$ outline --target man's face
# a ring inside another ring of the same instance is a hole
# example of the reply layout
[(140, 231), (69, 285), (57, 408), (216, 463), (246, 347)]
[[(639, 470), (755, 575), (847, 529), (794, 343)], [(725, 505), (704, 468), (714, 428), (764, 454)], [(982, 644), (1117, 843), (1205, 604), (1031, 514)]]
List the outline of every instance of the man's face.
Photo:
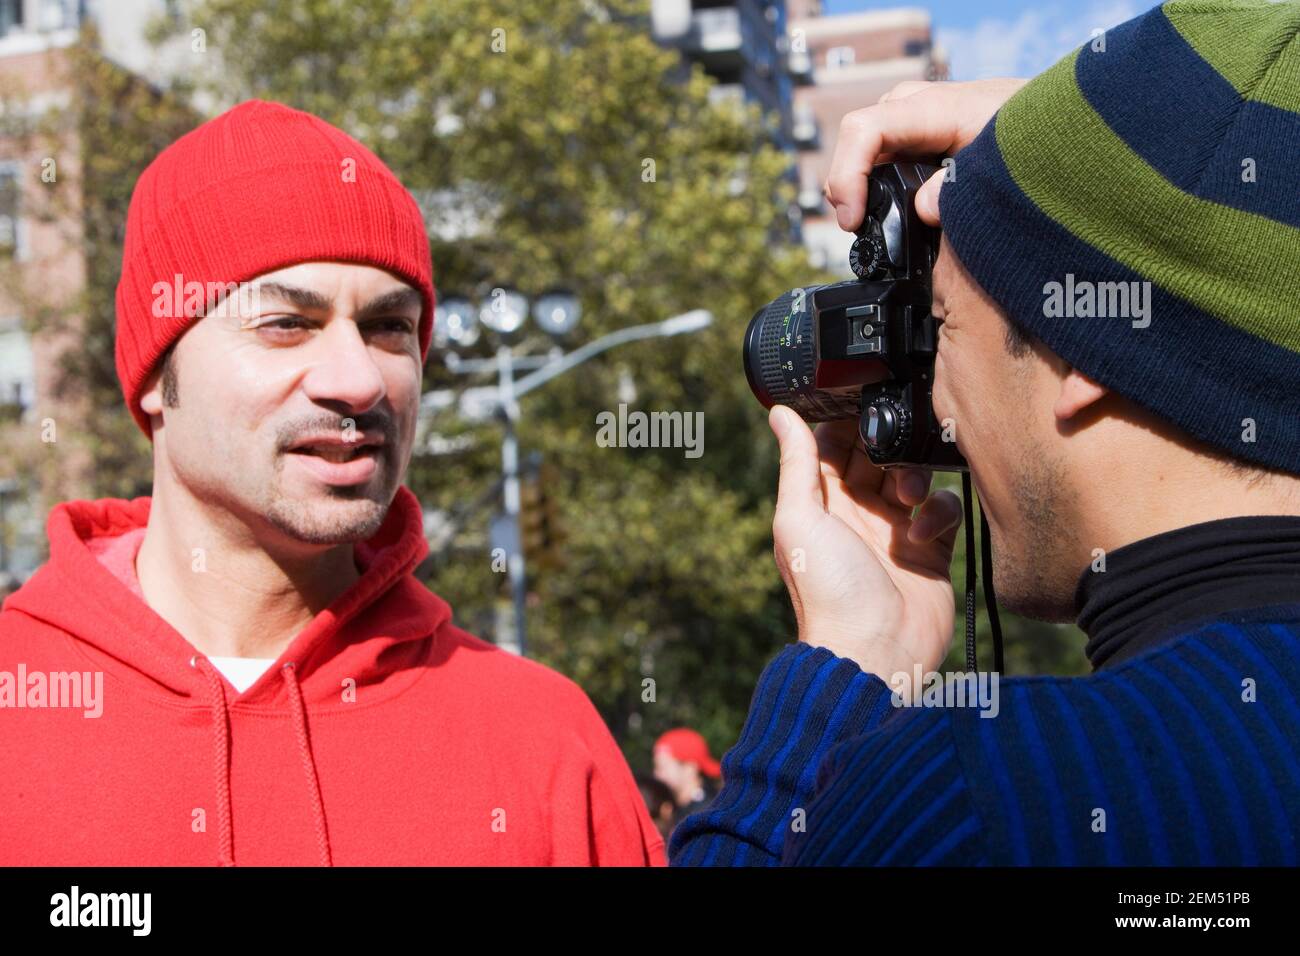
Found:
[(1043, 620), (1072, 620), (1074, 588), (1081, 570), (1074, 527), (1075, 499), (1053, 408), (1060, 381), (1062, 363), (1036, 343), (1022, 358), (1012, 355), (1006, 344), (1007, 318), (966, 271), (944, 237), (933, 273), (934, 314), (941, 320), (933, 402), (939, 420), (951, 419), (958, 448), (967, 460), (990, 527), (994, 551), (994, 581), (1000, 602), (1017, 612)]
[(157, 372), (141, 404), (154, 417), (155, 480), (181, 483), (199, 501), (231, 513), (262, 534), (271, 531), (300, 544), (331, 545), (365, 539), (378, 531), (410, 460), (417, 418), (422, 371), (418, 335), (422, 301), (417, 290), (379, 268), (352, 263), (310, 262), (264, 274), (249, 284), (257, 289), (239, 305), (210, 310), (176, 342), (173, 358), (176, 394), (166, 405)]
[(654, 768), (654, 776), (675, 792), (690, 782), (690, 772), (696, 765), (683, 763), (675, 758), (667, 747), (656, 747), (653, 752)]

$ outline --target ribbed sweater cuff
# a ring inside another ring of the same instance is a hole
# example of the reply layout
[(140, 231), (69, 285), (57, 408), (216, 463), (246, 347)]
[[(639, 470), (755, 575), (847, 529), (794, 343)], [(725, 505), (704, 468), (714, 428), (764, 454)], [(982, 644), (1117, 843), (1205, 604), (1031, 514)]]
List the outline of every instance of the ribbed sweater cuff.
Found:
[(816, 788), (817, 770), (824, 756), (838, 743), (871, 730), (893, 713), (890, 688), (877, 676), (864, 673), (855, 663), (823, 649), (796, 642), (785, 647), (765, 668), (756, 687), (747, 721), (738, 742), (722, 759), (724, 787), (707, 808), (684, 820), (673, 834), (670, 851), (674, 865), (778, 864), (786, 834), (801, 823)]

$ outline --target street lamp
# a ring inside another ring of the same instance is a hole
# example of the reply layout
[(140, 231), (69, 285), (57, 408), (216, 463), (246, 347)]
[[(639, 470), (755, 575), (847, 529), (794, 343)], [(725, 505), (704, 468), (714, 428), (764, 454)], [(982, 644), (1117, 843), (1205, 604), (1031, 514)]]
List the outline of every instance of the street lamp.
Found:
[(525, 296), (516, 290), (505, 288), (494, 288), (488, 301), (483, 304), (479, 312), (479, 323), (506, 339), (517, 333), (523, 326), (528, 316), (528, 302)]
[(448, 296), (440, 301), (435, 309), (434, 335), (439, 348), (445, 348), (453, 344), (462, 348), (472, 347), (478, 340), (480, 332), (477, 322), (477, 314), (469, 300), (458, 296)]
[[(505, 542), (513, 609), (513, 643), (505, 629), (498, 633), (497, 644), (522, 655), (525, 649), (525, 620), (526, 578), (520, 518), (521, 489), (517, 429), (520, 413), (518, 399), (554, 378), (614, 346), (642, 339), (697, 332), (709, 326), (714, 316), (702, 308), (659, 322), (620, 329), (565, 354), (557, 347), (548, 355), (516, 356), (508, 343), (524, 326), (530, 310), (527, 298), (512, 289), (497, 288), (477, 312), (479, 323), (502, 337), (494, 359), (464, 359), (451, 350), (445, 355), (446, 368), (455, 374), (496, 373), (496, 387), (473, 389), (478, 399), (490, 403), (503, 422), (502, 463), (504, 514), (494, 525), (494, 532)], [(581, 307), (573, 294), (556, 290), (539, 297), (530, 309), (537, 326), (556, 338), (573, 330), (581, 319)], [(477, 340), (477, 325), (470, 325), (464, 317), (474, 313), (467, 300), (453, 299), (443, 303), (449, 321), (466, 323)], [(448, 331), (448, 340), (464, 347), (463, 333)], [(431, 410), (439, 406), (431, 393), (422, 400), (422, 405)], [(516, 370), (529, 372), (516, 380)]]
[(576, 297), (571, 293), (560, 291), (553, 291), (540, 296), (533, 305), (532, 316), (537, 325), (550, 336), (558, 338), (568, 334), (575, 328), (581, 318), (581, 307)]

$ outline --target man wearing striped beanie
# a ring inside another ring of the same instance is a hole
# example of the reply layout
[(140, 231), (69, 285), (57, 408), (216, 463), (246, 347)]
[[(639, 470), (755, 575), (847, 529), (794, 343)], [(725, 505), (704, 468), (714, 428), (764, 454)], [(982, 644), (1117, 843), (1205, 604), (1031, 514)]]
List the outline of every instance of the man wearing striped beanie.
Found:
[[(723, 760), (725, 786), (714, 803), (679, 826), (669, 848), (674, 864), (1296, 864), (1300, 859), (1300, 334), (1300, 3), (1173, 1), (1093, 38), (1033, 81), (904, 85), (844, 121), (826, 191), (844, 229), (861, 223), (869, 168), (884, 156), (949, 154), (953, 161), (917, 197), (918, 213), (944, 232), (933, 276), (934, 312), (941, 325), (933, 400), (938, 417), (952, 421), (991, 528), (997, 595), (1010, 608), (1043, 620), (1076, 620), (1088, 636), (1089, 677), (988, 680), (963, 704), (931, 679), (952, 641), (953, 597), (948, 572), (960, 509), (950, 492), (927, 495), (927, 475), (873, 469), (848, 428), (809, 428), (782, 405), (771, 410), (783, 457), (773, 536), (801, 631), (762, 674), (746, 729)], [(809, 558), (797, 575), (782, 558), (797, 547)]]

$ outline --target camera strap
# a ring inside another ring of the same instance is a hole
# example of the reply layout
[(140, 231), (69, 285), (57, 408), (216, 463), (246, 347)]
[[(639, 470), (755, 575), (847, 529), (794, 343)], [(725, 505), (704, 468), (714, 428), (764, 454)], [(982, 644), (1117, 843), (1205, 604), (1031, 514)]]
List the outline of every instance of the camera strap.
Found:
[[(966, 578), (965, 613), (966, 635), (966, 666), (968, 671), (977, 673), (976, 632), (976, 587), (975, 532), (973, 516), (973, 502), (978, 500), (972, 485), (969, 472), (962, 472), (965, 536)], [(991, 630), (994, 652), (994, 671), (1001, 674), (1003, 670), (1003, 644), (992, 576), (991, 537), (982, 504), (980, 508), (980, 560), (982, 567), (985, 606)]]

